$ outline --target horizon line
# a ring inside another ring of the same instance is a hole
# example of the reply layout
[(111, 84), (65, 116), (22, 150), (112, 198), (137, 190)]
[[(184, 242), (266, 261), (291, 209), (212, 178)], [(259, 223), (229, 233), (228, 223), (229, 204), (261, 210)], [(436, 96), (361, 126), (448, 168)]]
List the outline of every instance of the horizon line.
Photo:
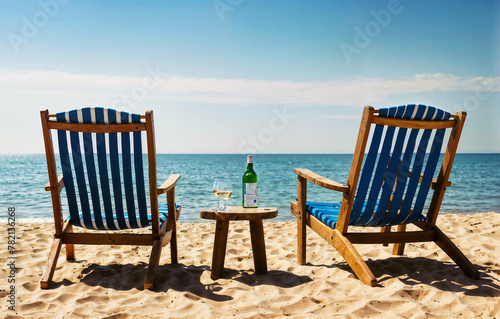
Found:
[[(316, 153), (250, 153), (191, 153), (158, 153), (157, 151), (156, 155), (240, 155), (244, 156), (251, 155), (352, 155), (355, 153), (324, 153), (320, 152)], [(45, 155), (45, 153), (1, 153), (0, 151), (0, 156), (10, 156), (31, 155)], [(468, 154), (472, 155), (476, 154), (487, 155), (500, 155), (500, 152), (458, 152), (455, 154)], [(446, 153), (440, 152), (441, 156)], [(55, 152), (54, 154), (60, 154)], [(416, 155), (416, 152), (412, 153)], [(146, 155), (147, 153), (141, 153)], [(117, 154), (122, 154), (121, 152)], [(364, 153), (367, 154), (367, 152)]]

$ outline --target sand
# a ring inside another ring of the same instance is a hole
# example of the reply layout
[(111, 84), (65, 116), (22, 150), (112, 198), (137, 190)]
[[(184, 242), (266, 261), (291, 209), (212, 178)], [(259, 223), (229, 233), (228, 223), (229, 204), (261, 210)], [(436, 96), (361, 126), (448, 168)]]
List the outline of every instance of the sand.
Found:
[(213, 239), (215, 223), (180, 223), (178, 227), (179, 265), (170, 265), (170, 250), (168, 245), (163, 251), (155, 289), (151, 291), (142, 288), (149, 252), (149, 247), (119, 246), (75, 246), (76, 262), (66, 262), (63, 246), (51, 290), (41, 290), (38, 283), (50, 248), (53, 226), (49, 224), (18, 224), (16, 228), (16, 310), (7, 309), (9, 296), (6, 224), (0, 227), (2, 233), (0, 303), (1, 317), (9, 318), (286, 318), (500, 318), (500, 213), (481, 213), (472, 215), (441, 215), (437, 223), (479, 270), (482, 278), (478, 280), (469, 279), (434, 243), (407, 244), (404, 257), (390, 255), (392, 248), (379, 245), (355, 245), (379, 281), (378, 287), (369, 287), (358, 281), (336, 250), (308, 228), (307, 265), (301, 266), (296, 263), (296, 222), (264, 222), (269, 271), (267, 275), (254, 275), (248, 222), (230, 222), (224, 277), (216, 281), (210, 278)]

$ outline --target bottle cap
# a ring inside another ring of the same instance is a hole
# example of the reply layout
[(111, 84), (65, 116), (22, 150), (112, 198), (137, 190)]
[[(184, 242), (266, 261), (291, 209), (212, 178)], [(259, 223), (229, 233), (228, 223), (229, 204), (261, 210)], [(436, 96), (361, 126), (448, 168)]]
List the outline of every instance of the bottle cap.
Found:
[(247, 158), (247, 163), (249, 164), (253, 164), (253, 155), (248, 155)]

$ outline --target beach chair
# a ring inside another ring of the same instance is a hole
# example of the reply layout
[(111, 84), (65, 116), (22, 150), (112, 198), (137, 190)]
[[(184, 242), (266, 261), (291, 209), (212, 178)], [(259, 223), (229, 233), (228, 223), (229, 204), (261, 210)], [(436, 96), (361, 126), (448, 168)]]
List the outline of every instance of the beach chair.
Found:
[[(352, 244), (385, 244), (394, 243), (393, 255), (403, 255), (405, 243), (434, 241), (468, 276), (478, 279), (480, 274), (466, 257), (436, 225), (436, 221), (446, 187), (451, 186), (448, 180), (466, 116), (466, 112), (458, 112), (454, 115), (434, 107), (414, 104), (387, 108), (375, 109), (368, 106), (364, 108), (358, 137), (347, 182), (342, 184), (323, 177), (307, 169), (297, 168), (293, 170), (298, 176), (298, 196), (296, 201), (291, 202), (291, 212), (297, 217), (298, 233), (297, 247), (298, 263), (302, 265), (306, 264), (306, 226), (308, 226), (337, 249), (359, 279), (364, 283), (371, 286), (377, 285), (377, 280)], [(307, 181), (328, 189), (342, 193), (342, 203), (324, 203), (307, 201)], [(437, 179), (433, 178), (440, 158), (440, 154), (447, 129), (451, 130)], [(381, 232), (351, 232), (348, 226), (381, 227)], [(406, 231), (406, 224), (414, 224), (418, 230), (414, 231)], [(391, 233), (391, 226), (397, 226), (397, 231)], [(425, 203), (430, 196), (430, 204)]]
[[(66, 245), (66, 260), (75, 260), (74, 245), (139, 245), (152, 246), (150, 258), (144, 282), (144, 289), (152, 289), (159, 264), (162, 247), (170, 242), (172, 264), (177, 262), (176, 222), (182, 209), (175, 204), (175, 186), (181, 175), (171, 175), (161, 187), (157, 188), (156, 158), (153, 118), (153, 111), (148, 111), (143, 115), (134, 114), (96, 107), (51, 114), (46, 110), (41, 111), (41, 117), (49, 179), (45, 189), (51, 192), (55, 229), (52, 247), (40, 283), (41, 288), (49, 288), (62, 244)], [(65, 188), (69, 210), (69, 218), (63, 221), (60, 193)], [(60, 162), (56, 161), (51, 131), (57, 131), (57, 142)], [(139, 233), (125, 230), (135, 229), (151, 227), (151, 232)], [(166, 192), (167, 204), (159, 205), (158, 197)], [(73, 227), (87, 229), (92, 231), (73, 232)], [(145, 175), (143, 161), (147, 161), (147, 169)], [(147, 151), (147, 156), (143, 156), (143, 146)], [(62, 175), (58, 176), (58, 164)]]

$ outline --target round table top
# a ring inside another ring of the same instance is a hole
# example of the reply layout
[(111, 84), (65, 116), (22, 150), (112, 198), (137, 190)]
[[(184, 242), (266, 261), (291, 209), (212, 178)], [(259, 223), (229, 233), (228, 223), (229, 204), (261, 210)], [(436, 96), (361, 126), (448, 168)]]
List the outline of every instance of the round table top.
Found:
[(268, 219), (276, 217), (278, 213), (278, 209), (274, 207), (244, 208), (240, 206), (229, 206), (226, 208), (231, 209), (226, 211), (220, 210), (209, 209), (200, 211), (200, 217), (204, 219), (221, 220), (249, 220)]

